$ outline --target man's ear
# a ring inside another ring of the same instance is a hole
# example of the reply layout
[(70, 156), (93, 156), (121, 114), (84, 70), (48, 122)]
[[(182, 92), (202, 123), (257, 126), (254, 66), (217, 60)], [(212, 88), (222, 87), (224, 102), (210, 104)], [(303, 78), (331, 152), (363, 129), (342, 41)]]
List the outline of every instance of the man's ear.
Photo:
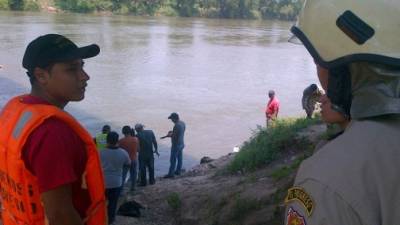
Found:
[(41, 84), (45, 84), (47, 83), (50, 76), (49, 72), (47, 70), (37, 67), (34, 69), (33, 76), (35, 76), (36, 81)]

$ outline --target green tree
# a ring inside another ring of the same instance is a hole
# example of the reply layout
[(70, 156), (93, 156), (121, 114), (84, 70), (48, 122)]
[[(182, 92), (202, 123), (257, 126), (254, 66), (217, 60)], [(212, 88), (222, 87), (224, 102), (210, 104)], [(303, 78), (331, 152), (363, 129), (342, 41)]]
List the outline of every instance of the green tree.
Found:
[(0, 0), (0, 10), (8, 10), (9, 8), (8, 0)]
[(113, 5), (112, 1), (108, 0), (97, 0), (95, 6), (97, 11), (112, 11)]
[(132, 13), (136, 15), (154, 15), (157, 10), (161, 7), (162, 1), (160, 0), (132, 0), (134, 1), (129, 1), (125, 3), (124, 3), (128, 8), (130, 13)]
[(257, 10), (256, 6), (259, 5), (253, 0), (219, 0), (218, 4), (220, 12), (220, 17), (225, 18), (254, 18), (256, 17), (253, 12)]
[(77, 0), (55, 0), (55, 5), (63, 10), (71, 11), (75, 11), (77, 8)]
[(287, 20), (289, 20), (293, 18), (294, 16), (295, 18), (294, 11), (294, 7), (291, 5), (285, 5), (281, 7), (279, 12), (280, 16), (280, 18)]
[(96, 6), (94, 2), (89, 0), (78, 0), (77, 3), (77, 5), (75, 11), (78, 12), (84, 13), (93, 12), (96, 8)]
[(55, 5), (63, 10), (75, 12), (85, 13), (92, 12), (96, 9), (96, 0), (55, 0)]
[(24, 5), (24, 10), (27, 11), (40, 11), (40, 7), (39, 3), (35, 0), (26, 0), (25, 4)]
[(247, 19), (252, 18), (256, 18), (256, 17), (253, 12), (255, 10), (257, 10), (257, 5), (256, 1), (252, 0), (240, 0), (239, 3), (238, 7), (239, 9), (239, 18), (245, 18)]
[(129, 4), (129, 1), (125, 0), (111, 0), (112, 4), (112, 11), (116, 11), (115, 12), (119, 11), (122, 7), (124, 5), (125, 5)]
[(235, 18), (235, 12), (238, 5), (238, 1), (240, 0), (220, 0), (218, 1), (219, 5), (219, 12), (220, 17), (225, 18)]
[(276, 18), (278, 15), (278, 7), (279, 9), (278, 3), (274, 0), (260, 0), (259, 3), (259, 9), (262, 16), (262, 18), (267, 18), (265, 19), (272, 18)]
[(179, 15), (180, 16), (187, 17), (196, 16), (197, 14), (197, 8), (195, 7), (196, 3), (196, 0), (176, 0), (176, 3), (174, 7), (177, 11)]
[(24, 1), (22, 0), (10, 0), (8, 1), (9, 7), (12, 10), (23, 10), (24, 8)]
[[(237, 18), (251, 19), (260, 17), (266, 19), (275, 18), (289, 20), (295, 19), (301, 8), (304, 0), (54, 0), (59, 8), (68, 11), (80, 12), (105, 11), (110, 11), (125, 14), (129, 13), (137, 15), (151, 15), (158, 14), (175, 16), (177, 15), (185, 17), (199, 16), (204, 17)], [(9, 0), (17, 5), (19, 5), (15, 2), (23, 2), (23, 0)], [(0, 8), (1, 2), (6, 0), (0, 0)], [(36, 1), (34, 0), (24, 0), (27, 1)]]
[(210, 17), (212, 18), (219, 17), (219, 11), (218, 0), (197, 0), (197, 4), (198, 10), (197, 8), (198, 14), (199, 16), (204, 17)]

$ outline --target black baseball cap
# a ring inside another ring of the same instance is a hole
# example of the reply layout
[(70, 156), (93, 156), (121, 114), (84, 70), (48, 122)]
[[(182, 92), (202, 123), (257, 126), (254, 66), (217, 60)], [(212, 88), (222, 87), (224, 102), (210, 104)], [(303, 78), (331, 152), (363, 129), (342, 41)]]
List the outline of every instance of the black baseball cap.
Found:
[(42, 36), (41, 36), (30, 42), (25, 51), (22, 64), (24, 68), (28, 70), (32, 70), (37, 67), (43, 68), (47, 66), (52, 63), (70, 61), (70, 60), (91, 58), (99, 54), (100, 50), (99, 46), (95, 44), (87, 45), (89, 46), (79, 47), (69, 39), (61, 35), (57, 34), (47, 34)]
[(172, 112), (168, 118), (169, 119), (179, 119), (179, 115), (175, 112), (173, 112), (173, 114)]

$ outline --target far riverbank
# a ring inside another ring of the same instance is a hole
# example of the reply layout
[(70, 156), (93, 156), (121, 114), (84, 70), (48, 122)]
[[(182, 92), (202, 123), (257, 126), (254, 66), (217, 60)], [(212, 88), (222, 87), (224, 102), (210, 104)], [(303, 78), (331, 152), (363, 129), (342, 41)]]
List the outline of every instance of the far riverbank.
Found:
[(61, 12), (91, 13), (100, 14), (132, 15), (149, 16), (189, 17), (212, 18), (237, 19), (267, 19), (290, 20), (295, 20), (304, 1), (303, 0), (293, 1), (278, 1), (230, 0), (221, 1), (217, 0), (210, 0), (205, 2), (200, 0), (182, 1), (183, 0), (137, 1), (97, 0), (86, 1), (84, 0), (0, 0), (0, 10), (35, 11), (42, 11), (54, 13)]

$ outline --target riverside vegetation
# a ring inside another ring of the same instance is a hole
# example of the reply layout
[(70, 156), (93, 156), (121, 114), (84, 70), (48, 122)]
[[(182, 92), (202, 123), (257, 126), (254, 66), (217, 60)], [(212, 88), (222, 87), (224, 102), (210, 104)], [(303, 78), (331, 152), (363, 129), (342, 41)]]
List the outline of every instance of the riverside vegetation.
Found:
[(298, 118), (278, 120), (271, 129), (267, 129), (260, 127), (256, 130), (250, 139), (243, 144), (239, 153), (232, 153), (210, 162), (198, 165), (181, 176), (174, 179), (161, 179), (153, 186), (140, 189), (135, 193), (126, 195), (124, 201), (134, 200), (144, 205), (145, 209), (140, 218), (117, 217), (117, 225), (137, 224), (142, 225), (227, 225), (278, 225), (282, 224), (284, 213), (283, 201), (288, 188), (292, 185), (297, 170), (301, 162), (312, 154), (315, 144), (326, 137), (326, 125), (321, 122), (319, 118), (313, 119)]
[(17, 10), (38, 11), (46, 6), (54, 6), (62, 10), (66, 11), (83, 13), (100, 12), (112, 12), (118, 14), (147, 15), (153, 16), (154, 15), (191, 17), (224, 18), (257, 19), (271, 19), (294, 20), (298, 14), (304, 1), (305, 0), (0, 0), (0, 10)]

